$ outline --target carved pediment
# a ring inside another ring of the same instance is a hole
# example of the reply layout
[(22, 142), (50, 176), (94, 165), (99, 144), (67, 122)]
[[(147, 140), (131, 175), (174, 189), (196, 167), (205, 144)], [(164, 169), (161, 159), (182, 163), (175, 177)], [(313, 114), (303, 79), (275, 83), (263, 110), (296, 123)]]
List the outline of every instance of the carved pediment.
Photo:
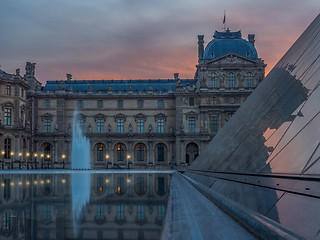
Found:
[(155, 120), (156, 123), (158, 119), (164, 119), (166, 121), (167, 116), (162, 113), (160, 113), (154, 116)]
[(117, 119), (124, 119), (125, 122), (126, 120), (127, 115), (126, 117), (126, 115), (119, 113), (121, 114), (116, 114), (118, 115), (114, 116), (115, 121), (117, 121)]
[(83, 114), (79, 113), (77, 115), (77, 119), (84, 119), (84, 122), (87, 116)]
[(44, 121), (44, 119), (48, 119), (52, 120), (53, 116), (53, 115), (49, 113), (44, 113), (46, 114), (41, 115), (41, 120)]
[(186, 117), (186, 121), (189, 117), (195, 117), (196, 120), (198, 116), (198, 113), (197, 113), (193, 111), (188, 111), (190, 112), (185, 113)]
[(137, 121), (137, 119), (143, 119), (145, 122), (147, 118), (147, 116), (141, 113), (138, 114), (134, 116), (135, 121)]
[(249, 58), (248, 58), (232, 53), (225, 55), (221, 57), (215, 59), (206, 63), (206, 65), (210, 65), (227, 64), (253, 64), (257, 63), (257, 62)]
[(4, 110), (4, 108), (14, 108), (14, 105), (10, 102), (6, 102), (2, 104), (1, 105), (3, 112)]
[(103, 119), (105, 121), (106, 120), (106, 116), (103, 114), (98, 114), (94, 116), (95, 121), (97, 121), (97, 119)]

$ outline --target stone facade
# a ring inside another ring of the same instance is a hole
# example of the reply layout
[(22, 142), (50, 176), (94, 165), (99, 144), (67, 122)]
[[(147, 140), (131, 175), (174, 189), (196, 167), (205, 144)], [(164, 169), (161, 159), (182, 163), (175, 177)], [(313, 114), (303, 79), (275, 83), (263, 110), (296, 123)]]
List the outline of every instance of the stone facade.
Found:
[[(128, 167), (148, 169), (183, 168), (194, 160), (249, 95), (264, 78), (265, 64), (256, 54), (251, 34), (251, 42), (242, 39), (240, 32), (233, 33), (228, 30), (222, 33), (217, 32), (204, 50), (204, 38), (201, 34), (198, 38), (198, 48), (199, 56), (195, 79), (180, 79), (178, 74), (174, 74), (174, 78), (165, 80), (108, 80), (74, 81), (71, 74), (67, 74), (67, 81), (48, 81), (43, 88), (35, 77), (35, 64), (27, 63), (25, 76), (21, 77), (18, 70), (16, 74), (8, 74), (2, 71), (0, 73), (1, 135), (0, 148), (2, 152), (2, 162), (5, 168), (12, 167), (70, 167), (72, 130), (74, 111), (77, 110), (76, 120), (81, 126), (85, 135), (90, 139), (92, 168)], [(226, 44), (225, 48), (231, 47), (229, 51), (223, 52), (218, 56), (213, 55), (221, 48), (221, 42)], [(248, 44), (247, 52), (242, 52), (247, 49), (238, 44)], [(11, 108), (10, 125), (7, 114)], [(11, 95), (6, 91), (11, 86)]]

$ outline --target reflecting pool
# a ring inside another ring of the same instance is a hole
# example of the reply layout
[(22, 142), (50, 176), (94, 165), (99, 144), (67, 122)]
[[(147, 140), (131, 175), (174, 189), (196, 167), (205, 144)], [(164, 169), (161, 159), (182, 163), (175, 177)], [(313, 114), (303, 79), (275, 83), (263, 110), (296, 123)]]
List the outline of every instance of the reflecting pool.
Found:
[(172, 174), (167, 172), (100, 172), (96, 173), (88, 171), (68, 171), (60, 173), (56, 172), (31, 174), (26, 172), (18, 172), (7, 174), (0, 174), (0, 181), (1, 185), (0, 192), (0, 239), (132, 239), (160, 239), (162, 225), (165, 215), (169, 192), (169, 186)]

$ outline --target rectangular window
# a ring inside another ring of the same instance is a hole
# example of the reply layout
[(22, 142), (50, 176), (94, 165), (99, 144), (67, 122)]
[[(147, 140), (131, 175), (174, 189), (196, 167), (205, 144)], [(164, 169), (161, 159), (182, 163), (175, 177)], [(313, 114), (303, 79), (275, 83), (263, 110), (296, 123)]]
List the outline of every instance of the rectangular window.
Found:
[(49, 118), (45, 118), (44, 121), (44, 132), (48, 133), (51, 132), (51, 119)]
[(117, 132), (119, 133), (123, 133), (124, 131), (124, 119), (117, 119)]
[(119, 206), (118, 204), (118, 211), (117, 216), (118, 220), (124, 220), (124, 205), (120, 204)]
[(118, 108), (121, 109), (123, 108), (123, 100), (118, 100)]
[(217, 116), (210, 116), (210, 131), (213, 132), (217, 132), (218, 130), (218, 120)]
[(103, 101), (102, 100), (98, 100), (98, 107), (99, 109), (103, 108)]
[(194, 133), (195, 131), (195, 117), (189, 117), (189, 131), (190, 133)]
[(138, 108), (141, 109), (143, 108), (143, 100), (138, 100)]
[(157, 122), (158, 133), (164, 133), (164, 119), (158, 119)]
[(12, 116), (12, 109), (10, 108), (5, 108), (4, 111), (4, 125), (10, 126), (12, 124), (11, 120)]
[(103, 150), (103, 144), (98, 144), (97, 147), (97, 161), (103, 161), (103, 152), (104, 148)]
[(45, 102), (45, 108), (50, 108), (50, 100), (46, 99)]
[(104, 219), (104, 215), (103, 206), (104, 205), (100, 204), (98, 205), (97, 206), (97, 219), (99, 220), (103, 220)]
[(83, 100), (78, 100), (78, 109), (83, 109)]
[(11, 93), (11, 86), (7, 85), (5, 91), (6, 89), (6, 95), (9, 95), (10, 97)]
[(104, 119), (97, 119), (97, 132), (99, 133), (103, 133)]
[(43, 219), (46, 221), (52, 220), (51, 219), (51, 209), (50, 205), (46, 204), (44, 207), (44, 215)]
[(144, 205), (138, 205), (138, 218), (137, 216), (138, 220), (144, 220)]
[(138, 133), (143, 133), (144, 131), (144, 120), (142, 119), (138, 119), (137, 122), (137, 127)]
[(159, 109), (163, 109), (164, 107), (164, 101), (162, 100), (158, 100), (158, 107)]
[(84, 125), (84, 120), (85, 119), (82, 118), (78, 119), (77, 124), (78, 122), (78, 126), (81, 130), (83, 133)]
[(158, 213), (157, 218), (160, 222), (161, 221), (164, 219), (165, 215), (165, 206), (163, 205), (158, 205)]

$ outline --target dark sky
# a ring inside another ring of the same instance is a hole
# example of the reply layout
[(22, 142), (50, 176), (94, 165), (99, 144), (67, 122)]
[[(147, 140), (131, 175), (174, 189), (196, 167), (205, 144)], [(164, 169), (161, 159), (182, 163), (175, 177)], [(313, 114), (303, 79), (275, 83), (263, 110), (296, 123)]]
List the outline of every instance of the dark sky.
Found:
[(232, 0), (228, 1), (210, 0), (163, 0), (159, 1), (149, 0), (36, 0), (29, 1), (23, 0), (6, 1), (1, 0), (0, 27), (1, 31), (0, 40), (0, 60), (1, 68), (7, 72), (13, 73), (16, 68), (21, 68), (23, 74), (26, 61), (36, 62), (36, 76), (40, 81), (65, 79), (65, 73), (71, 73), (74, 79), (129, 79), (152, 78), (172, 78), (174, 72), (179, 72), (181, 78), (193, 78), (197, 61), (197, 34), (205, 34), (206, 43), (210, 41), (215, 30), (221, 31), (224, 11), (226, 9), (227, 26), (233, 31), (241, 30), (244, 38), (250, 33), (256, 33), (256, 46), (259, 56), (268, 64), (267, 73), (319, 13), (320, 5), (320, 0), (307, 0), (303, 1), (289, 0), (270, 0), (266, 1), (256, 0)]

